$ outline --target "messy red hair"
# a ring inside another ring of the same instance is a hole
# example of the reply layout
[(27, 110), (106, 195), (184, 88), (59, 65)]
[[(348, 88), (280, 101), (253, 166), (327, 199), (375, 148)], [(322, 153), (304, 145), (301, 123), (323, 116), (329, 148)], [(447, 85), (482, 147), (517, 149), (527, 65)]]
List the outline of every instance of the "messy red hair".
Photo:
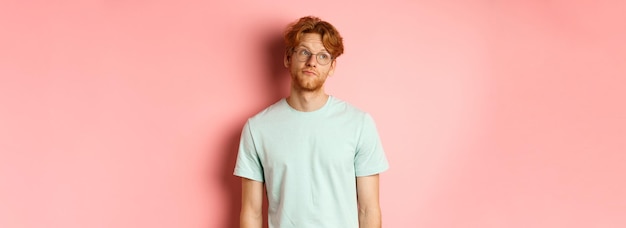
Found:
[(333, 59), (336, 58), (342, 54), (344, 50), (342, 39), (343, 39), (334, 26), (327, 22), (313, 16), (306, 16), (308, 17), (303, 17), (288, 26), (285, 32), (284, 37), (286, 52), (289, 55), (297, 45), (299, 45), (302, 35), (308, 33), (316, 33), (321, 35), (323, 44), (326, 50), (332, 55)]

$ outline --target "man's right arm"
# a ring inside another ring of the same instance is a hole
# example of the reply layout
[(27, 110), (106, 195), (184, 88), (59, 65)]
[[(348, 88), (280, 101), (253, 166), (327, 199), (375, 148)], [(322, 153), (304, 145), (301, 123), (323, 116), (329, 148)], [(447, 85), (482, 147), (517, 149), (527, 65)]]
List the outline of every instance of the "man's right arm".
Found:
[(263, 196), (263, 182), (261, 182), (245, 178), (242, 178), (242, 201), (240, 217), (240, 228), (262, 228), (263, 220), (262, 210)]

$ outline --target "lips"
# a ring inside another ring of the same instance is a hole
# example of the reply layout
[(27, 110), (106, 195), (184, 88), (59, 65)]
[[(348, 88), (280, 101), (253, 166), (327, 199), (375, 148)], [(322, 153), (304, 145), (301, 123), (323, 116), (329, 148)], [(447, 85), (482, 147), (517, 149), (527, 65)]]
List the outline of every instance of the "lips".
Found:
[(317, 73), (315, 71), (311, 70), (303, 70), (302, 72), (308, 75), (317, 75)]

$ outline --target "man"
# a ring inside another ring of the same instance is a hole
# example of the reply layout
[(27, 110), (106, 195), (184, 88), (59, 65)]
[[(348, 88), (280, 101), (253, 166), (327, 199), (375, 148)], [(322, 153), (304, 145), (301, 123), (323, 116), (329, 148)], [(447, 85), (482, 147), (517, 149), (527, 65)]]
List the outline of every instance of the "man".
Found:
[(283, 63), (291, 75), (291, 94), (247, 120), (242, 133), (234, 175), (242, 177), (242, 205), (240, 217), (241, 228), (261, 228), (263, 223), (262, 212), (263, 190), (264, 184), (267, 192), (269, 228), (381, 228), (381, 213), (379, 203), (379, 174), (389, 167), (373, 120), (370, 115), (324, 92), (323, 86), (326, 79), (333, 74), (337, 63), (335, 59), (343, 53), (342, 37), (332, 25), (315, 17), (304, 17), (289, 26), (285, 34), (286, 51)]

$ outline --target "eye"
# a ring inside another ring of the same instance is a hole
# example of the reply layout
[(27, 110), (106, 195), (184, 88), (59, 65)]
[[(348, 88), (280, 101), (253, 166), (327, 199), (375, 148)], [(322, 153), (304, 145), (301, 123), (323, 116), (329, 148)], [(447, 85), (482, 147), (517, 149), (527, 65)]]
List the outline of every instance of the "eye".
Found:
[(299, 54), (303, 56), (310, 56), (311, 54), (312, 53), (307, 50), (303, 49), (300, 51), (299, 50)]
[(330, 54), (326, 53), (322, 53), (318, 54), (318, 55), (320, 59), (325, 59), (323, 60), (329, 59), (331, 58)]

